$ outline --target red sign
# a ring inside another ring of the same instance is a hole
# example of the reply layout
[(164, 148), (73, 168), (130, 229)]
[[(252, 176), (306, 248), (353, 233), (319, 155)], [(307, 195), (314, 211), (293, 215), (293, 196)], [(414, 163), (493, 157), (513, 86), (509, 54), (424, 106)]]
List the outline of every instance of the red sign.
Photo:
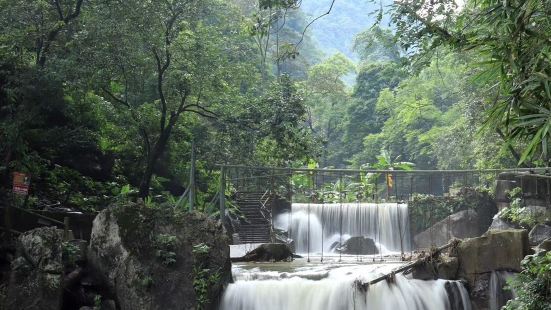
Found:
[(16, 194), (23, 195), (27, 195), (28, 193), (30, 182), (30, 176), (26, 174), (18, 172), (14, 172), (13, 179), (13, 192)]

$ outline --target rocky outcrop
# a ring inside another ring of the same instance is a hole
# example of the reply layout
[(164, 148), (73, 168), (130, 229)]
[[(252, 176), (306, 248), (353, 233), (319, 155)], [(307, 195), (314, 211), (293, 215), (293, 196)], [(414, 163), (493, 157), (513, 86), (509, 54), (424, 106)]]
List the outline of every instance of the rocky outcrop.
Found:
[(61, 308), (62, 298), (63, 292), (62, 288), (63, 270), (62, 253), (63, 239), (64, 231), (50, 227), (45, 227), (32, 230), (21, 235), (18, 239), (17, 257), (11, 263), (11, 272), (6, 301), (6, 309), (9, 310), (57, 310)]
[(481, 232), (478, 225), (478, 215), (476, 211), (472, 210), (465, 210), (451, 215), (434, 225), (430, 228), (418, 234), (414, 238), (414, 243), (417, 248), (429, 248), (433, 246), (441, 246), (445, 244), (450, 240), (454, 238), (458, 238), (460, 239), (480, 236)]
[(529, 253), (528, 234), (526, 230), (503, 230), (505, 231), (490, 230), (481, 237), (464, 240), (457, 249), (457, 256), (459, 260), (459, 276), (468, 281), (471, 286), (474, 286), (477, 277), (483, 274), (498, 270), (504, 270), (520, 272), (522, 259)]
[[(496, 303), (495, 293), (490, 293), (490, 288), (497, 285), (492, 286), (492, 279), (503, 273), (521, 271), (521, 262), (530, 251), (527, 231), (519, 229), (510, 229), (508, 230), (490, 230), (480, 237), (466, 239), (451, 247), (447, 256), (443, 254), (428, 260), (425, 252), (420, 252), (420, 258), (425, 258), (425, 262), (416, 266), (412, 269), (412, 277), (416, 279), (427, 280), (437, 279), (462, 280), (466, 282), (469, 290), (469, 295), (472, 302), (473, 310), (485, 310), (490, 309), (490, 302)], [(508, 298), (503, 298), (502, 302)]]
[(231, 280), (231, 265), (229, 257), (229, 241), (221, 224), (198, 213), (178, 213), (168, 209), (159, 210), (148, 208), (138, 204), (131, 204), (107, 209), (101, 212), (94, 221), (88, 256), (89, 263), (98, 273), (104, 277), (121, 310), (140, 309), (205, 309), (214, 308), (225, 283)]
[(270, 243), (268, 244), (262, 244), (257, 247), (242, 257), (232, 259), (232, 261), (239, 262), (248, 262), (252, 261), (257, 262), (270, 262), (289, 261), (293, 259), (293, 254), (290, 248), (287, 244), (281, 243)]
[(543, 242), (544, 241), (549, 238), (551, 238), (551, 226), (543, 224), (539, 224), (535, 226), (534, 226), (530, 232), (529, 235), (529, 241), (531, 246), (536, 246)]

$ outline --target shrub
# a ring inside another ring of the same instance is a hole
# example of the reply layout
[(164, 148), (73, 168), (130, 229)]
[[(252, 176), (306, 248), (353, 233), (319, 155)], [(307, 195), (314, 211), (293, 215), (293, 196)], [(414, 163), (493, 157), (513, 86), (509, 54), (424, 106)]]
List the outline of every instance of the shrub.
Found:
[(551, 252), (540, 252), (534, 255), (528, 256), (522, 261), (522, 272), (510, 281), (509, 285), (515, 292), (518, 297), (508, 302), (504, 309), (509, 310), (523, 309), (524, 310), (551, 310)]

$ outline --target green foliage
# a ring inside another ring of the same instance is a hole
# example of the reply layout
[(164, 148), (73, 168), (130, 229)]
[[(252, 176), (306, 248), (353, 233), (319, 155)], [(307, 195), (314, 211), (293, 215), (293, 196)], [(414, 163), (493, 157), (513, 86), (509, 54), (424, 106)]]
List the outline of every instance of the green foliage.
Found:
[(551, 309), (551, 279), (551, 252), (542, 251), (534, 255), (527, 256), (522, 262), (522, 272), (512, 279), (509, 285), (514, 290), (517, 297), (509, 301), (503, 309), (510, 310), (516, 309), (537, 310), (547, 310)]
[(153, 286), (154, 282), (153, 278), (151, 276), (147, 275), (141, 277), (138, 284), (140, 288), (141, 288), (144, 290), (148, 290)]
[(73, 265), (74, 265), (76, 261), (78, 258), (77, 256), (79, 252), (79, 248), (76, 244), (69, 242), (63, 242), (62, 247), (62, 254), (63, 260), (66, 264)]
[(472, 66), (476, 66), (478, 84), (483, 86), (488, 92), (485, 99), (487, 116), (485, 121), (487, 128), (499, 130), (501, 136), (511, 143), (525, 142), (522, 152), (516, 156), (519, 164), (529, 161), (535, 162), (540, 161), (547, 162), (550, 133), (549, 103), (551, 99), (548, 74), (551, 67), (549, 59), (551, 28), (548, 20), (551, 10), (548, 1), (498, 1), (494, 0), (468, 1), (460, 9), (455, 1), (444, 0), (436, 1), (416, 0), (405, 2), (395, 2), (391, 9), (393, 23), (397, 26), (397, 36), (402, 45), (413, 54), (413, 59), (426, 64), (428, 58), (438, 52), (438, 46), (445, 45), (462, 52), (467, 51), (475, 56)]
[[(482, 112), (475, 104), (481, 95), (480, 90), (468, 82), (472, 73), (464, 56), (441, 50), (442, 54), (421, 71), (396, 81), (393, 88), (370, 89), (371, 83), (357, 85), (357, 93), (368, 98), (378, 97), (375, 101), (368, 99), (362, 108), (366, 115), (361, 112), (351, 116), (358, 121), (351, 124), (363, 124), (350, 128), (348, 137), (363, 142), (363, 151), (359, 146), (352, 158), (353, 165), (357, 167), (368, 164), (372, 165), (377, 163), (380, 150), (383, 149), (404, 161), (414, 163), (417, 169), (452, 169), (493, 168), (509, 167), (515, 163), (508, 147), (517, 145), (501, 143), (499, 135), (487, 129), (479, 130), (483, 127)], [(379, 65), (389, 70), (393, 67), (399, 69), (396, 64)], [(357, 145), (358, 141), (353, 141), (349, 145)], [(395, 80), (400, 75), (395, 74)], [(366, 131), (362, 129), (365, 123)]]
[[(138, 1), (119, 3), (79, 1), (60, 1), (63, 14), (71, 15), (70, 19), (60, 24), (56, 1), (18, 1), (0, 1), (0, 8), (7, 18), (0, 21), (0, 139), (0, 186), (7, 187), (13, 170), (31, 174), (31, 196), (28, 201), (30, 208), (58, 204), (92, 212), (103, 208), (113, 202), (137, 198), (138, 190), (148, 206), (158, 208), (173, 204), (188, 182), (191, 141), (195, 141), (197, 159), (197, 203), (199, 211), (214, 212), (208, 204), (217, 192), (215, 163), (226, 162), (265, 165), (286, 165), (313, 156), (318, 143), (307, 129), (305, 122), (307, 112), (295, 81), (283, 76), (275, 78), (258, 67), (260, 57), (243, 24), (251, 12), (232, 3), (217, 0), (158, 3)], [(289, 9), (284, 26), (278, 35), (280, 47), (298, 40), (307, 19), (294, 8), (292, 1), (274, 1), (254, 10)], [(287, 72), (296, 77), (305, 75), (308, 67), (318, 56), (313, 48), (292, 60), (279, 59), (278, 64), (282, 73)], [(266, 57), (277, 56), (272, 35)], [(307, 34), (303, 46), (314, 47)], [(48, 45), (47, 50), (40, 50), (42, 42)], [(83, 5), (76, 15), (78, 2)]]
[(200, 244), (194, 245), (192, 251), (194, 257), (193, 278), (193, 285), (195, 290), (197, 301), (197, 309), (204, 309), (210, 301), (209, 297), (210, 288), (220, 282), (221, 277), (219, 269), (214, 271), (207, 268), (208, 264), (207, 258), (210, 250), (209, 246), (201, 242)]
[(499, 213), (499, 217), (504, 220), (512, 223), (529, 230), (538, 224), (542, 224), (547, 222), (551, 217), (551, 213), (548, 211), (540, 211), (534, 212), (523, 206), (522, 189), (517, 187), (510, 190), (507, 194), (511, 201), (509, 207), (504, 209)]
[(172, 235), (162, 234), (158, 234), (155, 238), (153, 243), (156, 250), (156, 257), (160, 260), (162, 264), (166, 266), (170, 266), (176, 263), (176, 253), (174, 252), (176, 247), (177, 237)]
[(354, 44), (354, 49), (359, 53), (362, 60), (370, 62), (396, 62), (400, 61), (403, 52), (397, 43), (391, 30), (378, 27), (372, 27), (356, 36)]
[(94, 307), (96, 308), (100, 308), (102, 303), (102, 299), (101, 295), (96, 295), (94, 298)]
[(193, 284), (195, 290), (197, 301), (197, 309), (200, 310), (205, 309), (205, 306), (210, 302), (209, 295), (209, 288), (213, 285), (218, 284), (221, 278), (219, 271), (213, 273), (208, 269), (202, 269), (196, 266), (195, 266), (193, 270), (194, 277)]
[(534, 226), (537, 222), (537, 216), (542, 216), (540, 215), (533, 214), (521, 206), (521, 198), (516, 198), (512, 200), (510, 206), (502, 211), (499, 216), (502, 219), (528, 229)]
[(192, 253), (195, 255), (201, 255), (208, 254), (210, 247), (207, 245), (203, 243), (199, 243), (201, 244), (194, 245), (193, 248)]

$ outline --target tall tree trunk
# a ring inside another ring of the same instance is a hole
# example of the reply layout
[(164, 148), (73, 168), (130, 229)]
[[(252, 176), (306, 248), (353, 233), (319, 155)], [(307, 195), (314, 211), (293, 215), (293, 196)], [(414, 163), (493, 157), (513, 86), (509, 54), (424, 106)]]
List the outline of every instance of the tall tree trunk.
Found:
[(158, 161), (167, 148), (171, 132), (178, 118), (173, 116), (170, 119), (166, 128), (162, 132), (152, 151), (150, 152), (145, 171), (142, 177), (139, 188), (139, 196), (142, 198), (149, 196), (149, 193), (151, 181), (153, 175)]

